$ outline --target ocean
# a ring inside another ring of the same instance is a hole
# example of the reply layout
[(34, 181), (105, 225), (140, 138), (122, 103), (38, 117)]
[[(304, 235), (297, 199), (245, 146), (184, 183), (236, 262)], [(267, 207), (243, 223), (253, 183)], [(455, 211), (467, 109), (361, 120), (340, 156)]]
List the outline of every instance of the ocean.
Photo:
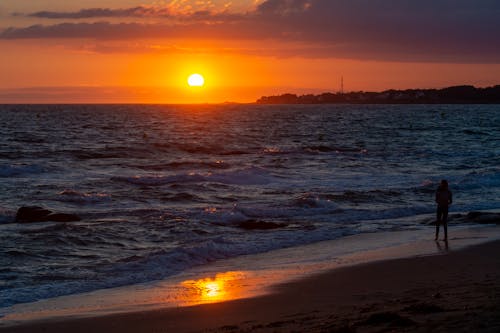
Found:
[[(0, 308), (53, 297), (164, 279), (189, 269), (224, 259), (288, 248), (365, 233), (375, 234), (428, 228), (435, 210), (434, 192), (441, 179), (447, 179), (454, 196), (451, 214), (500, 209), (500, 105), (222, 105), (2, 105), (0, 111)], [(12, 223), (20, 206), (41, 206), (57, 212), (72, 213), (82, 218), (79, 222)]]

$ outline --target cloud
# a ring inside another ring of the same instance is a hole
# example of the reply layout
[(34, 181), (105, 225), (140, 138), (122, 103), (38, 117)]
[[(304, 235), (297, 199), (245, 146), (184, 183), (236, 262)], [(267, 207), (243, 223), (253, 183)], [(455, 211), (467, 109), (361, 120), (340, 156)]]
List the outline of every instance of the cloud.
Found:
[(284, 16), (303, 12), (307, 10), (312, 6), (314, 1), (308, 0), (267, 0), (259, 5), (257, 8), (257, 12), (263, 14), (272, 14)]
[[(63, 23), (52, 25), (34, 25), (23, 28), (9, 28), (5, 30), (0, 34), (0, 38), (7, 39), (23, 39), (66, 38), (82, 38), (105, 39), (141, 38), (154, 32), (153, 37), (161, 32), (159, 28), (136, 23), (120, 23), (116, 24), (108, 22), (96, 22), (94, 23)], [(167, 33), (165, 37), (169, 37)]]
[(152, 16), (163, 17), (167, 17), (171, 16), (170, 9), (163, 7), (163, 8), (139, 6), (130, 8), (122, 9), (96, 8), (84, 9), (74, 12), (65, 12), (43, 11), (28, 14), (25, 16), (31, 17), (53, 19), (75, 19), (98, 18), (128, 17), (147, 17)]
[[(49, 17), (70, 19), (106, 17), (133, 17), (164, 16), (174, 20), (152, 23), (68, 22), (51, 25), (37, 25), (21, 28), (9, 28), (0, 33), (0, 38), (75, 38), (108, 39), (145, 39), (150, 38), (244, 40), (266, 40), (284, 44), (303, 45), (294, 48), (295, 56), (318, 57), (340, 57), (382, 60), (474, 62), (500, 63), (500, 2), (495, 0), (374, 0), (265, 0), (254, 11), (243, 13), (214, 12), (210, 10), (194, 11), (174, 14), (166, 9), (143, 7), (124, 9), (85, 9), (72, 13), (40, 12), (37, 17)], [(280, 52), (278, 47), (273, 49), (280, 57), (290, 51)]]
[(140, 6), (125, 8), (88, 8), (70, 12), (44, 11), (40, 11), (26, 14), (18, 13), (13, 13), (12, 16), (21, 16), (46, 19), (59, 19), (57, 20), (68, 19), (73, 20), (99, 18), (180, 18), (184, 19), (188, 18), (209, 17), (214, 18), (220, 15), (226, 17), (230, 17), (228, 11), (231, 6), (229, 2), (219, 10), (211, 1), (198, 1), (193, 4), (183, 1), (179, 2), (173, 1), (166, 5)]
[(200, 5), (195, 9), (192, 7), (179, 7), (178, 5), (160, 6), (140, 6), (129, 8), (109, 9), (111, 8), (95, 8), (83, 9), (73, 12), (65, 12), (41, 11), (27, 14), (17, 13), (13, 13), (12, 16), (60, 20), (68, 20), (73, 21), (65, 23), (76, 23), (75, 21), (94, 19), (111, 19), (130, 18), (139, 20), (155, 18), (160, 19), (166, 19), (182, 23), (191, 22), (203, 22), (214, 23), (221, 22), (225, 23), (242, 20), (246, 17), (242, 14), (232, 13), (228, 12), (226, 6), (221, 10), (214, 10), (210, 5), (210, 2), (204, 6)]
[(238, 33), (229, 31), (224, 31), (228, 27), (223, 24), (183, 24), (175, 25), (169, 24), (127, 23), (114, 23), (102, 21), (91, 23), (84, 22), (80, 23), (63, 23), (52, 25), (34, 25), (23, 28), (6, 28), (0, 35), (0, 39), (39, 39), (54, 38), (63, 39), (82, 38), (100, 40), (120, 40), (143, 39), (165, 39), (188, 38), (216, 38), (224, 39), (239, 38), (243, 36), (242, 32)]

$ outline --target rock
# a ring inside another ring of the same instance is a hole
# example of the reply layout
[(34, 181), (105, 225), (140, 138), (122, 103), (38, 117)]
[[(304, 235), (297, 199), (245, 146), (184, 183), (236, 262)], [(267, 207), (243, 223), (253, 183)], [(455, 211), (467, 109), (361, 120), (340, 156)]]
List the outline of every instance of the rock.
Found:
[(275, 229), (279, 228), (286, 227), (286, 224), (270, 222), (258, 221), (253, 220), (250, 220), (239, 223), (238, 225), (240, 228), (248, 230), (264, 230)]
[(69, 222), (78, 221), (82, 220), (78, 216), (73, 214), (59, 213), (54, 213), (51, 211), (42, 207), (34, 206), (24, 206), (19, 208), (16, 215), (15, 222), (22, 223), (45, 222), (49, 221), (56, 222)]
[(480, 212), (474, 211), (476, 212), (469, 212), (467, 215), (467, 219), (471, 220), (477, 223), (484, 224), (500, 224), (500, 213), (486, 212)]
[(473, 219), (477, 218), (482, 215), (484, 214), (484, 213), (476, 211), (472, 211), (467, 214), (467, 216), (469, 219)]
[(20, 208), (19, 208), (16, 215), (15, 222), (19, 222), (23, 223), (30, 222), (37, 222), (44, 221), (44, 220), (48, 215), (52, 213), (52, 211), (36, 206), (24, 206)]

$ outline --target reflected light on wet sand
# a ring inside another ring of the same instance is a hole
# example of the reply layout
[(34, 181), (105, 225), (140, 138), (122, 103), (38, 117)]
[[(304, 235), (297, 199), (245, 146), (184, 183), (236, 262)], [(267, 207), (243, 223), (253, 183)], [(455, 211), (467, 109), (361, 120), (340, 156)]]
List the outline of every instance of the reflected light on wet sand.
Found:
[(181, 284), (184, 290), (182, 294), (186, 297), (185, 302), (193, 304), (208, 303), (225, 301), (243, 297), (246, 292), (244, 292), (245, 287), (242, 283), (248, 278), (248, 274), (240, 271), (231, 272), (219, 273), (214, 276), (196, 280), (187, 280), (182, 282)]

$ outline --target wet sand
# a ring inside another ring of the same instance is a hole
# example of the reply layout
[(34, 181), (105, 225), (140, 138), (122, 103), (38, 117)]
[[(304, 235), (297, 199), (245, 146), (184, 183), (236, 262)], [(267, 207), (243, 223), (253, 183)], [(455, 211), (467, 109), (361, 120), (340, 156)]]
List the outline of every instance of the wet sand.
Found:
[[(277, 286), (274, 293), (264, 296), (212, 304), (84, 318), (64, 318), (26, 322), (15, 326), (0, 326), (0, 332), (94, 332), (302, 332), (381, 332), (386, 331), (429, 332), (446, 332), (450, 331), (469, 332), (500, 332), (500, 241), (495, 241), (444, 254), (382, 261), (341, 268)], [(444, 247), (444, 243), (440, 241), (437, 245)]]

